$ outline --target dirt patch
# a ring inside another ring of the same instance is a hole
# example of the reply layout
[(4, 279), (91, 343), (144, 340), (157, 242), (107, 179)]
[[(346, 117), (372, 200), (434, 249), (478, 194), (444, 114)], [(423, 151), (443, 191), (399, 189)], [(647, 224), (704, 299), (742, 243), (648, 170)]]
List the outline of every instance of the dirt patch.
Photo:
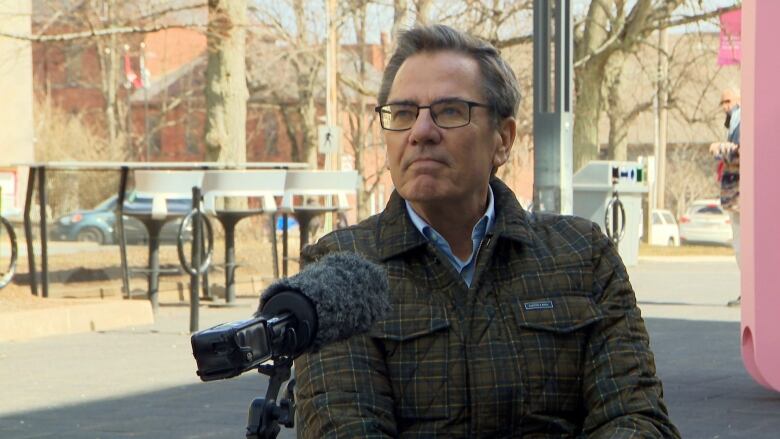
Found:
[(652, 246), (644, 243), (640, 243), (639, 252), (639, 256), (734, 256), (734, 251), (732, 247), (712, 245), (684, 245), (676, 247), (666, 246)]
[[(0, 290), (0, 313), (32, 309), (68, 306), (76, 306), (101, 300), (118, 299), (123, 297), (119, 246), (84, 246), (77, 243), (49, 243), (49, 269), (50, 275), (49, 298), (42, 298), (31, 294), (29, 270), (26, 257), (19, 257), (16, 275), (13, 282)], [(236, 278), (238, 294), (255, 294), (274, 279), (272, 246), (268, 239), (257, 237), (250, 231), (245, 231), (236, 238)], [(180, 271), (179, 273), (165, 273), (160, 276), (160, 292), (179, 292), (169, 296), (174, 300), (188, 300), (190, 276)], [(224, 282), (224, 242), (216, 239), (213, 256), (214, 266), (209, 275), (209, 281), (217, 295), (223, 290)], [(143, 245), (128, 246), (128, 267), (142, 269), (146, 267), (148, 258), (148, 248)], [(160, 263), (163, 267), (175, 269), (180, 266), (176, 246), (163, 244), (160, 248)], [(144, 300), (147, 287), (147, 276), (141, 272), (130, 277), (130, 292), (138, 298)], [(298, 238), (291, 236), (288, 245), (288, 275), (298, 272)], [(277, 261), (280, 273), (282, 268), (282, 245), (279, 241)], [(40, 256), (36, 259), (37, 269), (40, 270)], [(41, 295), (41, 286), (39, 282), (38, 289)]]
[[(49, 299), (31, 295), (26, 257), (20, 257), (14, 282), (0, 290), (0, 313), (31, 309), (80, 305), (98, 300), (118, 299), (123, 296), (122, 288), (119, 251), (117, 246), (97, 246), (87, 247), (76, 243), (51, 243), (49, 261), (50, 280)], [(238, 295), (257, 294), (274, 278), (273, 257), (268, 239), (256, 236), (251, 230), (244, 230), (236, 240), (236, 258), (238, 265), (236, 273)], [(639, 251), (640, 256), (691, 256), (696, 255), (719, 256), (733, 256), (733, 248), (720, 246), (695, 246), (665, 247), (651, 246), (641, 243)], [(190, 277), (186, 274), (166, 273), (160, 276), (160, 293), (167, 293), (172, 300), (188, 301)], [(214, 267), (209, 276), (209, 282), (216, 296), (221, 295), (224, 284), (224, 242), (216, 240), (214, 255)], [(142, 245), (128, 246), (128, 266), (142, 269), (147, 264), (148, 248)], [(160, 249), (160, 262), (163, 267), (174, 268), (180, 266), (175, 246), (163, 245)], [(130, 291), (137, 299), (144, 299), (147, 288), (146, 275), (136, 274), (130, 278)], [(288, 275), (298, 272), (298, 240), (294, 233), (290, 235)], [(281, 242), (279, 242), (277, 259), (280, 275), (282, 267)]]
[[(85, 300), (76, 301), (69, 299), (59, 299), (53, 298), (45, 299), (31, 294), (29, 287), (11, 284), (0, 290), (0, 314), (8, 312), (13, 312), (25, 310), (72, 306), (85, 303)], [(95, 300), (88, 300), (89, 304)]]

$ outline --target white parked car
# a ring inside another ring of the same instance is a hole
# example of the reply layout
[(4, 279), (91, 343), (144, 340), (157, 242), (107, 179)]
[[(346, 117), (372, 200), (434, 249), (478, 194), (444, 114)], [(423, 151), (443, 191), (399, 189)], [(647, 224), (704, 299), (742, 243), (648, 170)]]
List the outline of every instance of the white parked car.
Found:
[[(679, 246), (681, 242), (680, 238), (679, 227), (673, 215), (670, 211), (662, 209), (653, 209), (653, 214), (651, 218), (652, 235), (650, 245), (659, 246)], [(639, 239), (641, 240), (644, 236), (644, 231), (643, 222), (639, 222)]]
[(654, 209), (652, 213), (652, 229), (650, 245), (661, 246), (680, 246), (680, 233), (678, 225), (674, 217), (670, 211), (661, 209)]
[(680, 219), (679, 232), (682, 243), (701, 243), (727, 245), (731, 245), (733, 237), (731, 222), (729, 215), (721, 208), (719, 199), (708, 199), (706, 200), (697, 200), (693, 202), (686, 212)]

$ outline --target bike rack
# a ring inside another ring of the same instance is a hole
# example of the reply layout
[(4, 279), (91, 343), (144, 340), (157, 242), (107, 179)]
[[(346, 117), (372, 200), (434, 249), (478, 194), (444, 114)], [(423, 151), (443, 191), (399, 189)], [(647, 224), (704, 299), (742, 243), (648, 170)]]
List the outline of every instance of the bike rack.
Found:
[(18, 247), (17, 240), (12, 224), (5, 218), (0, 215), (0, 224), (6, 231), (10, 239), (11, 247), (11, 257), (7, 271), (0, 276), (0, 290), (11, 282), (15, 273), (18, 254)]
[[(623, 238), (625, 234), (626, 220), (626, 215), (624, 206), (619, 197), (617, 190), (615, 190), (612, 197), (605, 210), (604, 224), (607, 237), (617, 246)], [(611, 228), (607, 226), (611, 224)]]

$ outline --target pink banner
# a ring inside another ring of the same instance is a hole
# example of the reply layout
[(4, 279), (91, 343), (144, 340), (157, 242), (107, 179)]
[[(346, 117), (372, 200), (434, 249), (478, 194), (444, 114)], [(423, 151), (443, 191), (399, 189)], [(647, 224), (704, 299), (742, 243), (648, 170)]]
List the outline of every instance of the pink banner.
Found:
[(720, 37), (720, 45), (718, 55), (718, 65), (724, 66), (727, 65), (739, 65), (741, 61), (741, 9), (724, 13), (720, 17), (720, 24), (721, 28)]

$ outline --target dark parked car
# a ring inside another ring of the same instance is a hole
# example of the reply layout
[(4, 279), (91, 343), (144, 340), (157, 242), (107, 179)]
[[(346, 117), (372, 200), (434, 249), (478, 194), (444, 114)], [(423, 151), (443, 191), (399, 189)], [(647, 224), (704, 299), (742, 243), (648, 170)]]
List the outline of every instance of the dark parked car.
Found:
[[(78, 210), (58, 218), (51, 230), (49, 235), (51, 240), (93, 242), (104, 244), (117, 244), (118, 240), (117, 222), (115, 212), (117, 197), (113, 195), (90, 210)], [(131, 215), (125, 215), (124, 219), (126, 242), (130, 244), (140, 244), (148, 242), (148, 233), (143, 223), (139, 220), (133, 217), (131, 213), (151, 213), (152, 201), (150, 197), (138, 196), (134, 193), (129, 193), (125, 205), (125, 212)], [(160, 237), (163, 243), (176, 243), (178, 231), (182, 218), (170, 221), (163, 226)], [(167, 207), (169, 212), (185, 214), (191, 210), (191, 200), (168, 200)]]

